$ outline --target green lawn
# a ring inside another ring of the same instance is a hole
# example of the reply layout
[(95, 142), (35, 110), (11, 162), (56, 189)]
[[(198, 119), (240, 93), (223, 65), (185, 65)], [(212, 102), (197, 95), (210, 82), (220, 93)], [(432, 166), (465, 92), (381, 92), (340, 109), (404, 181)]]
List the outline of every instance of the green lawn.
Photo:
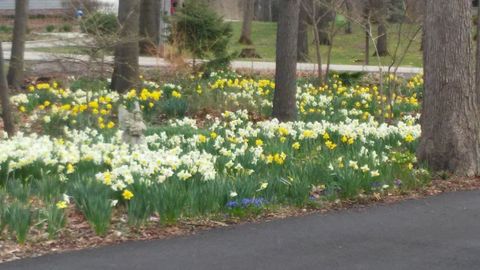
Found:
[(86, 50), (84, 47), (78, 46), (60, 46), (58, 47), (46, 47), (32, 48), (33, 51), (43, 52), (50, 53), (69, 54), (86, 54)]
[[(364, 49), (365, 35), (360, 26), (353, 26), (353, 34), (345, 34), (343, 30), (340, 30), (334, 39), (334, 46), (332, 52), (332, 64), (362, 64), (365, 58)], [(254, 22), (253, 25), (252, 39), (258, 54), (265, 60), (273, 61), (275, 57), (276, 31), (276, 23), (268, 22)], [(402, 64), (404, 66), (422, 66), (422, 54), (420, 50), (420, 44), (421, 34), (419, 33), (413, 43)], [(232, 39), (230, 50), (233, 52), (240, 52), (244, 46), (238, 43), (239, 36), (240, 37), (242, 22), (231, 22), (234, 32)], [(401, 39), (401, 45), (398, 51), (403, 52), (406, 47), (408, 42), (407, 35), (412, 36), (416, 29), (417, 25), (404, 25), (402, 30), (403, 36)], [(388, 30), (389, 34), (389, 51), (393, 55), (398, 39), (398, 25), (391, 25)], [(309, 51), (310, 61), (314, 62), (316, 58), (315, 53), (315, 47), (313, 41), (313, 35), (309, 31), (309, 38), (311, 39)], [(322, 62), (326, 63), (327, 46), (322, 46)], [(382, 65), (388, 65), (391, 61), (391, 57), (381, 57), (381, 61)], [(378, 58), (372, 56), (370, 59), (370, 65), (378, 65)], [(371, 41), (370, 55), (373, 55), (374, 47)], [(404, 54), (400, 53), (398, 55)]]
[[(365, 36), (360, 26), (353, 26), (353, 34), (345, 34), (342, 28), (334, 39), (334, 46), (332, 52), (331, 64), (363, 64), (364, 60), (364, 46)], [(259, 61), (274, 61), (275, 57), (276, 33), (276, 23), (268, 22), (254, 22), (253, 25), (252, 39), (257, 52), (263, 59), (253, 59)], [(420, 50), (420, 42), (421, 34), (419, 33), (413, 43), (405, 57), (402, 66), (422, 66), (422, 53)], [(74, 46), (62, 46), (64, 47), (44, 48), (35, 48), (34, 51), (48, 52), (53, 53), (81, 54), (86, 52), (81, 48)], [(239, 53), (245, 46), (238, 43), (241, 30), (241, 22), (231, 22), (233, 29), (233, 35), (230, 47), (230, 51)], [(416, 29), (417, 25), (404, 25), (402, 31), (403, 35), (401, 39), (398, 55), (401, 56), (409, 41), (408, 36), (412, 36)], [(389, 51), (393, 55), (398, 39), (398, 25), (391, 25), (389, 28)], [(309, 32), (309, 53), (311, 62), (316, 62), (315, 49), (313, 39), (313, 35)], [(374, 46), (370, 41), (370, 65), (378, 65), (378, 58), (373, 56)], [(326, 59), (328, 46), (321, 46), (323, 64), (326, 64)], [(389, 65), (391, 62), (391, 55), (380, 59), (382, 65)]]

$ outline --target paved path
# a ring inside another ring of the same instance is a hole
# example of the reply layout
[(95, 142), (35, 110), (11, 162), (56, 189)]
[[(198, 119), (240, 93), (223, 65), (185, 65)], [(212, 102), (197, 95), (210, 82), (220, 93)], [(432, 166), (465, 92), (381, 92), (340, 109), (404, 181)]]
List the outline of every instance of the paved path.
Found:
[(319, 214), (264, 223), (243, 225), (227, 229), (217, 229), (194, 236), (155, 241), (128, 243), (116, 246), (29, 259), (0, 265), (1, 270), (17, 269), (54, 270), (58, 269), (81, 270), (124, 270), (177, 269), (181, 270), (196, 269), (202, 270), (229, 269), (296, 269), (397, 270), (431, 270), (480, 269), (480, 191), (452, 193), (417, 201), (409, 201), (387, 206), (375, 206), (362, 210), (351, 210), (321, 215)]
[[(49, 40), (27, 41), (26, 46), (27, 50), (25, 54), (25, 60), (36, 61), (53, 61), (69, 59), (75, 61), (88, 61), (88, 56), (83, 55), (61, 54), (31, 51), (34, 48), (43, 48), (65, 46), (77, 46), (82, 39), (76, 36), (62, 39), (56, 39), (52, 38)], [(232, 61), (231, 65), (233, 69), (250, 69), (253, 71), (275, 71), (275, 62), (249, 61)], [(379, 72), (380, 68), (384, 72), (388, 71), (388, 66), (382, 66), (342, 65), (331, 64), (329, 68), (333, 71), (342, 72)], [(171, 65), (165, 59), (153, 57), (140, 57), (139, 62), (141, 66), (148, 67), (165, 67)], [(303, 72), (316, 72), (318, 69), (318, 65), (313, 63), (299, 63), (297, 66), (298, 71)], [(399, 67), (397, 72), (401, 74), (417, 74), (422, 72), (424, 68), (412, 67)], [(10, 56), (11, 43), (5, 41), (4, 46), (4, 58), (9, 60)], [(114, 58), (110, 56), (106, 60), (107, 63), (112, 63)], [(321, 67), (326, 70), (326, 64)]]

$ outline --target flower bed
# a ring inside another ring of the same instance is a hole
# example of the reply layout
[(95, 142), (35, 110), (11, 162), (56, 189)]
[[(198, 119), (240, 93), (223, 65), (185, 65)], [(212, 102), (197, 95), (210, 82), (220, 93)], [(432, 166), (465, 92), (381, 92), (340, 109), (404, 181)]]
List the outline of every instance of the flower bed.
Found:
[[(182, 218), (222, 213), (232, 216), (258, 214), (263, 209), (280, 205), (313, 206), (325, 201), (362, 196), (376, 196), (411, 189), (426, 184), (429, 173), (417, 166), (414, 151), (420, 132), (417, 98), (421, 95), (422, 82), (419, 76), (407, 80), (388, 78), (397, 86), (390, 105), (384, 105), (387, 98), (376, 86), (345, 86), (337, 76), (327, 85), (318, 88), (307, 82), (300, 83), (298, 92), (299, 122), (282, 123), (266, 117), (270, 112), (274, 85), (272, 81), (244, 78), (236, 74), (219, 73), (208, 76), (195, 76), (174, 84), (159, 85), (147, 81), (141, 90), (119, 95), (104, 89), (63, 89), (56, 83), (31, 86), (27, 91), (11, 98), (20, 113), (28, 118), (23, 127), (25, 133), (0, 141), (0, 230), (2, 238), (25, 242), (32, 225), (48, 233), (51, 238), (56, 237), (68, 221), (66, 211), (80, 211), (98, 235), (106, 235), (113, 216), (126, 215), (129, 225), (139, 227), (152, 222), (152, 217), (161, 224), (171, 224)], [(149, 125), (144, 145), (131, 146), (122, 142), (122, 131), (117, 129), (116, 110), (120, 103), (131, 108), (135, 100), (139, 102)], [(212, 112), (203, 118), (188, 118), (206, 109)]]

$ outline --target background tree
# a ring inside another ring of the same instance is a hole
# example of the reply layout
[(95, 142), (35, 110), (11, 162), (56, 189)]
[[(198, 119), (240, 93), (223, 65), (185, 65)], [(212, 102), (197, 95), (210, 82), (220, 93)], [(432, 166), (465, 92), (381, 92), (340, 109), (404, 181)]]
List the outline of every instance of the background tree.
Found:
[(424, 51), (425, 90), (422, 109), (421, 120), (422, 134), (417, 151), (418, 160), (427, 164), (433, 171), (448, 171), (460, 175), (472, 176), (478, 174), (479, 164), (479, 114), (477, 100), (477, 93), (474, 88), (472, 39), (471, 30), (471, 0), (427, 0), (424, 27), (425, 38)]
[(300, 0), (280, 0), (280, 5), (277, 34), (276, 53), (275, 91), (273, 101), (273, 116), (282, 121), (291, 121), (295, 120), (297, 116), (296, 99), (296, 81), (297, 77), (296, 72), (297, 44), (299, 15), (300, 9)]
[(252, 23), (254, 16), (254, 14), (255, 0), (243, 0), (244, 2), (243, 19), (241, 37), (240, 35), (239, 43), (249, 45), (253, 44), (252, 43), (251, 37), (252, 27)]
[(346, 12), (345, 12), (347, 16), (347, 22), (345, 26), (345, 33), (347, 34), (351, 34), (353, 33), (352, 26), (352, 11), (353, 9), (351, 1), (353, 0), (346, 0), (345, 2), (345, 6)]
[(318, 38), (320, 45), (330, 45), (330, 38), (328, 33), (329, 29), (330, 23), (335, 23), (335, 15), (329, 7), (332, 3), (333, 0), (311, 0), (316, 7), (317, 12), (316, 23), (318, 34)]
[(5, 76), (4, 67), (5, 65), (3, 55), (2, 44), (0, 41), (0, 98), (2, 113), (2, 117), (4, 128), (8, 135), (10, 136), (14, 135), (15, 129), (12, 116), (10, 103), (9, 92), (7, 81)]
[[(388, 9), (387, 0), (371, 0), (370, 3), (372, 5), (371, 8), (373, 10), (375, 22), (379, 25), (377, 27), (376, 50), (375, 55), (382, 56), (386, 56), (389, 54), (388, 49), (387, 27)], [(396, 2), (401, 2), (400, 0)]]
[(160, 10), (161, 0), (141, 0), (140, 17), (140, 33), (141, 37), (140, 44), (140, 51), (143, 53), (151, 53), (153, 48), (155, 48), (159, 42), (159, 26), (161, 17)]
[(363, 17), (365, 33), (365, 47), (364, 45), (365, 53), (365, 60), (364, 64), (369, 66), (370, 52), (370, 48), (371, 28), (371, 13), (370, 4), (371, 0), (367, 0), (363, 8)]
[(10, 60), (10, 64), (7, 77), (8, 82), (10, 86), (16, 88), (20, 87), (23, 81), (24, 73), (24, 61), (25, 43), (27, 27), (28, 15), (28, 0), (16, 0), (15, 5), (15, 14), (12, 47)]
[(139, 55), (139, 41), (138, 37), (139, 29), (139, 20), (140, 0), (120, 0), (119, 5), (118, 19), (120, 26), (120, 35), (122, 38), (115, 47), (114, 70), (112, 75), (111, 88), (119, 92), (124, 92), (134, 87), (137, 83), (139, 79), (139, 65), (138, 61)]
[(309, 57), (309, 49), (308, 42), (309, 44), (308, 35), (308, 14), (306, 10), (304, 5), (300, 5), (300, 11), (298, 29), (297, 52), (297, 61), (300, 62), (307, 62)]

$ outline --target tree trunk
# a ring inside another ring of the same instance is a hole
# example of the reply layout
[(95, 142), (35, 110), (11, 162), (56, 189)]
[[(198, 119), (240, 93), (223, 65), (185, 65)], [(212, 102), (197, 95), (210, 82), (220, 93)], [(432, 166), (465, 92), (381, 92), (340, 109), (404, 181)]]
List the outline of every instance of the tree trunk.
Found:
[(473, 63), (473, 52), (471, 40), (471, 0), (427, 0), (426, 15), (424, 25), (425, 34), (424, 57), (425, 90), (422, 109), (421, 120), (422, 135), (417, 150), (418, 161), (427, 164), (433, 171), (447, 171), (460, 175), (472, 176), (478, 174), (479, 168), (479, 112), (477, 103), (477, 94), (474, 88)]
[(298, 46), (297, 53), (297, 61), (300, 62), (307, 62), (309, 57), (308, 38), (308, 28), (307, 13), (304, 8), (303, 5), (300, 5), (300, 9), (299, 22), (298, 31), (297, 48)]
[(141, 37), (140, 44), (140, 51), (143, 53), (151, 53), (152, 49), (156, 48), (159, 42), (159, 31), (160, 9), (160, 5), (162, 0), (142, 0), (140, 11), (140, 33)]
[(378, 52), (378, 56), (386, 56), (390, 53), (388, 52), (387, 33), (387, 29), (384, 23), (382, 22), (380, 23), (379, 23), (377, 31), (378, 31), (377, 46), (377, 52), (375, 52), (375, 56)]
[[(368, 28), (365, 32), (365, 65), (369, 65), (370, 49), (369, 51), (370, 41), (370, 34)], [(369, 27), (368, 25), (365, 27)]]
[(4, 67), (4, 60), (3, 55), (2, 44), (0, 41), (0, 99), (2, 111), (2, 117), (4, 129), (9, 136), (13, 136), (15, 132), (15, 129), (12, 116), (10, 102), (9, 91), (7, 81), (5, 76)]
[(116, 46), (115, 51), (114, 69), (111, 84), (111, 88), (116, 91), (122, 93), (135, 87), (139, 79), (139, 65), (138, 61), (139, 55), (139, 39), (138, 35), (139, 25), (139, 18), (140, 0), (120, 0), (119, 7), (118, 19), (121, 27), (120, 32), (122, 38)]
[(18, 88), (22, 85), (23, 81), (24, 73), (24, 61), (25, 43), (27, 27), (28, 15), (28, 0), (16, 0), (15, 5), (15, 16), (13, 33), (13, 37), (10, 61), (10, 65), (7, 77), (8, 83), (11, 87)]
[(478, 99), (477, 106), (480, 106), (480, 5), (478, 5), (477, 10), (477, 18), (476, 45), (476, 88)]
[(365, 65), (368, 65), (369, 63), (370, 52), (369, 48), (370, 44), (370, 39), (371, 31), (370, 27), (371, 23), (370, 12), (370, 1), (367, 2), (369, 3), (365, 5), (363, 13), (364, 18), (365, 36)]
[(353, 33), (352, 28), (352, 9), (353, 9), (352, 5), (351, 0), (346, 0), (345, 3), (346, 10), (347, 16), (347, 23), (345, 27), (345, 34), (351, 34)]
[(272, 0), (266, 0), (267, 2), (267, 15), (268, 21), (273, 21), (273, 17), (272, 10), (273, 9), (272, 4)]
[(320, 45), (330, 45), (330, 39), (328, 33), (329, 20), (326, 17), (329, 15), (325, 15), (325, 12), (329, 12), (322, 9), (319, 10), (321, 10), (319, 16), (323, 16), (323, 18), (319, 19), (318, 18), (317, 25), (319, 40)]
[(255, 1), (253, 0), (244, 0), (243, 22), (242, 27), (242, 31), (240, 39), (239, 38), (239, 43), (249, 45), (253, 44), (252, 43), (251, 37), (252, 27), (252, 23), (254, 15), (254, 7)]
[(280, 7), (279, 11), (276, 50), (276, 60), (275, 89), (273, 101), (273, 116), (281, 121), (291, 121), (295, 120), (297, 116), (296, 99), (296, 67), (298, 27), (300, 6), (300, 0), (280, 0)]

